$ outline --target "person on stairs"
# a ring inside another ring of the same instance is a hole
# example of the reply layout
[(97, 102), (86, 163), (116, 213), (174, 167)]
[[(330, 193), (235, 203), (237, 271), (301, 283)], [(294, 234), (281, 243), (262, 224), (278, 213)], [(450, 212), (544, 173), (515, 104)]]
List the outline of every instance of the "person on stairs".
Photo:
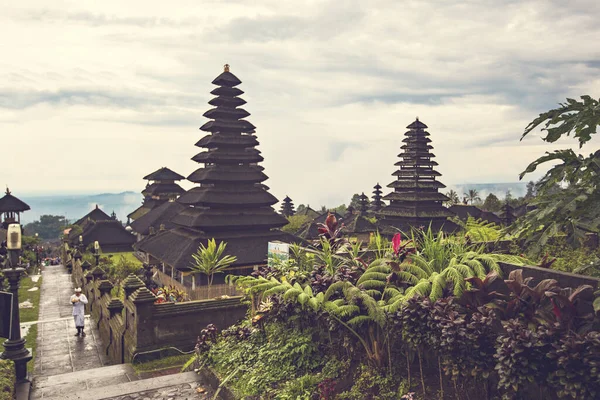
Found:
[(75, 294), (71, 296), (71, 302), (73, 306), (73, 313), (76, 329), (77, 327), (77, 332), (74, 336), (80, 336), (85, 337), (86, 335), (84, 331), (84, 314), (85, 306), (88, 302), (86, 296), (82, 294), (82, 288), (75, 288)]

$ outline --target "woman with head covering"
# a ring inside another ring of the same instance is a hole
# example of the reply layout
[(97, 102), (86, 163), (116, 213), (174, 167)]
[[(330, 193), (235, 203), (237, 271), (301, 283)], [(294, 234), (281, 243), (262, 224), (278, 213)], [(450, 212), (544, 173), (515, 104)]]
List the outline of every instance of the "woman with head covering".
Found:
[(84, 332), (84, 316), (85, 304), (89, 304), (86, 296), (81, 293), (82, 292), (81, 288), (75, 288), (75, 294), (71, 296), (71, 302), (73, 306), (73, 313), (76, 329), (77, 327), (77, 332), (74, 336), (80, 336), (85, 337), (86, 335)]

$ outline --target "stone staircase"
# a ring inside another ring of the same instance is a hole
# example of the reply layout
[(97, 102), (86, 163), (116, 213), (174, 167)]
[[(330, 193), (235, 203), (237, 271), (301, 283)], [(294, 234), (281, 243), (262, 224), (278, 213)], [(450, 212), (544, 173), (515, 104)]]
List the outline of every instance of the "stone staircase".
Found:
[(198, 375), (193, 372), (162, 376), (149, 379), (139, 379), (130, 364), (122, 364), (62, 374), (36, 378), (35, 383), (36, 391), (36, 397), (45, 400), (92, 400), (109, 399), (113, 400), (156, 399), (174, 400), (193, 399), (207, 399), (207, 393), (197, 393), (196, 388), (200, 386), (198, 382)]

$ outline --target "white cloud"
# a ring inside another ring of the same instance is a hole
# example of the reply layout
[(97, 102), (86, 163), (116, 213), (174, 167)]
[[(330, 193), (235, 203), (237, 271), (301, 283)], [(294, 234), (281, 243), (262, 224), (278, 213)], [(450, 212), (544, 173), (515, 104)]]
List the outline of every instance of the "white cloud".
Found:
[(209, 108), (211, 81), (227, 62), (242, 81), (251, 123), (255, 123), (271, 191), (280, 199), (287, 194), (298, 204), (331, 205), (347, 201), (354, 192), (371, 192), (374, 183), (389, 184), (405, 128), (417, 115), (429, 126), (443, 182), (449, 185), (465, 182), (511, 182), (537, 155), (566, 145), (544, 145), (537, 137), (519, 142), (521, 131), (535, 116), (567, 97), (588, 93), (598, 98), (600, 59), (598, 16), (600, 11), (595, 1), (440, 1), (315, 1), (284, 2), (269, 0), (254, 2), (185, 0), (176, 4), (154, 1), (52, 2), (32, 1), (4, 6), (0, 21), (0, 35), (6, 38), (0, 70), (0, 127), (3, 137), (10, 135), (13, 151), (5, 152), (5, 162), (20, 166), (5, 171), (5, 180), (17, 191), (142, 191), (142, 176), (164, 165), (187, 177), (198, 166), (189, 159), (200, 150), (192, 145), (201, 137), (202, 113)]

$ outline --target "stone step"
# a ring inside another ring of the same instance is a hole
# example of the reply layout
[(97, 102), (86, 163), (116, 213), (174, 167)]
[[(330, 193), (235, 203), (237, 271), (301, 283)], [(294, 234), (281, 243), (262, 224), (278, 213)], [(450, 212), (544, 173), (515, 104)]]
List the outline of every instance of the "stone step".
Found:
[[(111, 382), (106, 378), (102, 385), (86, 388), (85, 386), (75, 387), (60, 393), (53, 394), (48, 396), (44, 395), (42, 400), (99, 400), (122, 396), (132, 395), (143, 392), (152, 391), (163, 388), (173, 388), (174, 395), (177, 391), (176, 386), (180, 386), (186, 384), (193, 386), (198, 382), (199, 378), (197, 374), (193, 372), (187, 372), (179, 374), (162, 376), (149, 379), (139, 380), (133, 380), (129, 382)], [(105, 368), (101, 368), (64, 375), (70, 375), (82, 373), (87, 373), (90, 381), (94, 381), (93, 376), (96, 376), (98, 371)], [(131, 368), (130, 364), (123, 364), (128, 366)]]
[(33, 381), (33, 399), (63, 399), (72, 394), (97, 389), (104, 390), (106, 386), (132, 382), (138, 380), (136, 373), (130, 364), (121, 364), (55, 375), (36, 377)]

